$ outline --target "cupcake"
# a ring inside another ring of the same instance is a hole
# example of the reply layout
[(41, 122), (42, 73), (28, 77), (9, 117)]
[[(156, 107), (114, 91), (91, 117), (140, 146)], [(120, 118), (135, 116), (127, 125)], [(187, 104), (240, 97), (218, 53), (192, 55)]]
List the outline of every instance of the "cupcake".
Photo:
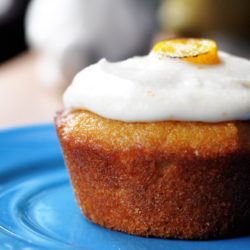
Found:
[(185, 239), (208, 239), (234, 236), (245, 233), (250, 221), (250, 61), (218, 51), (214, 41), (202, 39), (180, 39), (159, 42), (147, 56), (131, 58), (121, 62), (111, 63), (104, 59), (78, 73), (64, 95), (65, 109), (55, 115), (55, 125), (78, 206), (87, 219), (106, 228), (126, 232), (133, 235)]

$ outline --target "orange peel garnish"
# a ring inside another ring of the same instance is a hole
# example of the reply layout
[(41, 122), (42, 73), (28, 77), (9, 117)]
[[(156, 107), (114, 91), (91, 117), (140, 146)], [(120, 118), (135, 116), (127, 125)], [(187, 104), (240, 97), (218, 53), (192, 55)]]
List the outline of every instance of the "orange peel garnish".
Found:
[(207, 39), (190, 38), (188, 39), (175, 39), (165, 40), (158, 43), (153, 47), (153, 51), (158, 54), (159, 58), (169, 57), (170, 58), (178, 58), (192, 63), (201, 64), (216, 64), (220, 62), (217, 51), (217, 46), (215, 41)]

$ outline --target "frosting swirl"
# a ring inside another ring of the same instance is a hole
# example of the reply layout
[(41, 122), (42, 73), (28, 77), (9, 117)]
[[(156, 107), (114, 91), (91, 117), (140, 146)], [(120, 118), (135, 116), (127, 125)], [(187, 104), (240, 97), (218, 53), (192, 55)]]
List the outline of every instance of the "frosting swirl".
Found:
[(109, 62), (104, 59), (93, 65), (86, 68), (77, 74), (72, 83), (65, 92), (63, 97), (66, 108), (83, 109), (88, 110), (106, 118), (124, 121), (139, 122), (143, 122), (169, 120), (190, 121), (217, 122), (229, 120), (246, 120), (250, 119), (250, 61), (245, 59), (230, 55), (224, 52), (219, 52), (220, 63), (212, 65), (196, 64), (177, 59), (165, 58), (159, 59), (155, 53), (151, 52), (149, 55), (131, 58), (124, 61), (113, 63)]

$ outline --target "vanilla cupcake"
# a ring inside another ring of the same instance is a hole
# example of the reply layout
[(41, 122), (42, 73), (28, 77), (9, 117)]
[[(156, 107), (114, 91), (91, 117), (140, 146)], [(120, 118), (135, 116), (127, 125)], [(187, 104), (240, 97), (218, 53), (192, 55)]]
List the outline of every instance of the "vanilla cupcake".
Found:
[(80, 72), (64, 95), (65, 110), (58, 112), (55, 118), (56, 129), (78, 205), (85, 216), (91, 221), (105, 227), (135, 235), (185, 239), (204, 239), (233, 236), (244, 233), (250, 221), (250, 61), (221, 52), (217, 53), (216, 45), (212, 40), (194, 39), (164, 41), (156, 45), (148, 56), (136, 57), (117, 63), (110, 63), (104, 59)]

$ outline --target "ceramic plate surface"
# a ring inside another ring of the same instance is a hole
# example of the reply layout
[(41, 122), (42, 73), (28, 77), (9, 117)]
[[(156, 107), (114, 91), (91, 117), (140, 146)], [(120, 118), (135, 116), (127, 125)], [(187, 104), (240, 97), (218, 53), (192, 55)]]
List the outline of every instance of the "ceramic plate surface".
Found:
[(75, 202), (70, 185), (67, 172), (65, 168), (61, 151), (52, 125), (43, 125), (39, 126), (25, 127), (0, 131), (0, 250), (11, 249), (85, 249), (101, 250), (103, 249), (114, 250), (146, 249), (187, 250), (204, 250), (211, 249), (215, 250), (244, 249), (250, 249), (250, 236), (230, 239), (207, 241), (188, 241), (138, 237), (119, 232), (110, 231), (87, 221), (81, 214)]

